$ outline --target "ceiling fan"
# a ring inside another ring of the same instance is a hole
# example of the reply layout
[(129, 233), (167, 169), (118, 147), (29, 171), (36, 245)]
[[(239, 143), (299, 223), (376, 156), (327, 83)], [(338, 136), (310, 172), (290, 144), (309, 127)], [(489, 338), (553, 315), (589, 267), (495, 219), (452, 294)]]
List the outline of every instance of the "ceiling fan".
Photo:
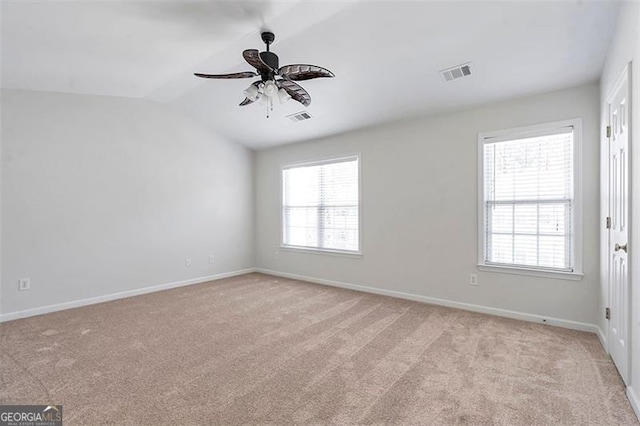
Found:
[(261, 37), (266, 46), (266, 51), (260, 52), (256, 49), (248, 49), (243, 52), (243, 57), (258, 72), (248, 71), (225, 74), (210, 74), (194, 73), (197, 77), (213, 79), (226, 79), (249, 78), (260, 76), (260, 80), (253, 82), (244, 92), (246, 97), (239, 105), (244, 106), (257, 101), (264, 101), (267, 105), (267, 109), (273, 109), (273, 101), (277, 99), (282, 103), (292, 98), (306, 107), (310, 105), (311, 98), (307, 91), (294, 81), (306, 80), (323, 77), (335, 77), (332, 72), (322, 67), (304, 64), (295, 64), (279, 67), (279, 59), (277, 55), (270, 51), (270, 45), (275, 39), (275, 35), (271, 32), (266, 31), (261, 33)]

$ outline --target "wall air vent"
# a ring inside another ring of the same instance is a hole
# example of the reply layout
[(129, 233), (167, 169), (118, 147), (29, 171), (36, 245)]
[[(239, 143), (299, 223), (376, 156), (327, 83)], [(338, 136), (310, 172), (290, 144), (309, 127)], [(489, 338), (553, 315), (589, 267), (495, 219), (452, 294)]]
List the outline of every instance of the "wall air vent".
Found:
[(307, 120), (311, 118), (311, 115), (306, 111), (302, 111), (287, 116), (288, 119), (293, 122), (298, 122)]
[(467, 63), (450, 68), (445, 69), (440, 71), (442, 77), (445, 82), (451, 81), (459, 78), (466, 77), (471, 75), (471, 63)]

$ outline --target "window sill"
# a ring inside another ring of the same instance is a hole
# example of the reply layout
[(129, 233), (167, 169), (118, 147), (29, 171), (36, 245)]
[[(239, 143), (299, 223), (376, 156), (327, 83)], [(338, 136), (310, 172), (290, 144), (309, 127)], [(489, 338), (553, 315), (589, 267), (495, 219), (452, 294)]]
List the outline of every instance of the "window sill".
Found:
[(501, 273), (540, 277), (544, 278), (577, 281), (581, 281), (584, 275), (583, 273), (577, 272), (567, 272), (549, 271), (534, 269), (530, 269), (517, 267), (501, 266), (481, 264), (477, 264), (478, 268), (481, 271)]
[(317, 254), (337, 256), (341, 257), (362, 258), (363, 256), (362, 252), (345, 251), (337, 250), (326, 249), (305, 247), (293, 246), (289, 246), (281, 245), (280, 248), (281, 251), (289, 252), (293, 252), (313, 254)]

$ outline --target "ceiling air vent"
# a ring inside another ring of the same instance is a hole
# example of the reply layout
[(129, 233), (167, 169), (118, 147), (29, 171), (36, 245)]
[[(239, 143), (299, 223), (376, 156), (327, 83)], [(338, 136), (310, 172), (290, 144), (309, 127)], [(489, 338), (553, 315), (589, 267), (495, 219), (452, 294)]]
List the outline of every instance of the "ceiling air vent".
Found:
[(444, 80), (448, 82), (459, 78), (466, 77), (471, 75), (471, 63), (466, 63), (458, 66), (442, 70), (440, 72)]
[(303, 111), (293, 114), (287, 116), (287, 118), (293, 122), (298, 122), (307, 120), (311, 118), (311, 115), (306, 111)]

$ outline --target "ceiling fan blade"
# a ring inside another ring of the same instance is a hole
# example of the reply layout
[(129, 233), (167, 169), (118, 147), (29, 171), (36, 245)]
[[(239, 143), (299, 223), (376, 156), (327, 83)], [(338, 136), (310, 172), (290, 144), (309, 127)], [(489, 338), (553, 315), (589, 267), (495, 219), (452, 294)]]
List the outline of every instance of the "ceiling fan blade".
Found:
[(280, 75), (289, 79), (298, 81), (324, 77), (335, 77), (335, 75), (329, 70), (320, 66), (303, 64), (292, 64), (281, 67), (278, 71)]
[(261, 59), (259, 51), (256, 49), (248, 49), (243, 52), (243, 56), (246, 61), (252, 66), (258, 70), (258, 72), (267, 72), (272, 71), (272, 68), (270, 67)]
[(306, 107), (310, 106), (311, 98), (307, 91), (296, 83), (292, 81), (286, 79), (282, 79), (282, 80), (275, 81), (279, 88), (283, 89), (295, 100), (299, 102)]
[(244, 71), (246, 72), (241, 72), (225, 74), (210, 74), (194, 73), (194, 75), (201, 78), (216, 79), (230, 79), (249, 78), (257, 76), (258, 74), (252, 71)]

